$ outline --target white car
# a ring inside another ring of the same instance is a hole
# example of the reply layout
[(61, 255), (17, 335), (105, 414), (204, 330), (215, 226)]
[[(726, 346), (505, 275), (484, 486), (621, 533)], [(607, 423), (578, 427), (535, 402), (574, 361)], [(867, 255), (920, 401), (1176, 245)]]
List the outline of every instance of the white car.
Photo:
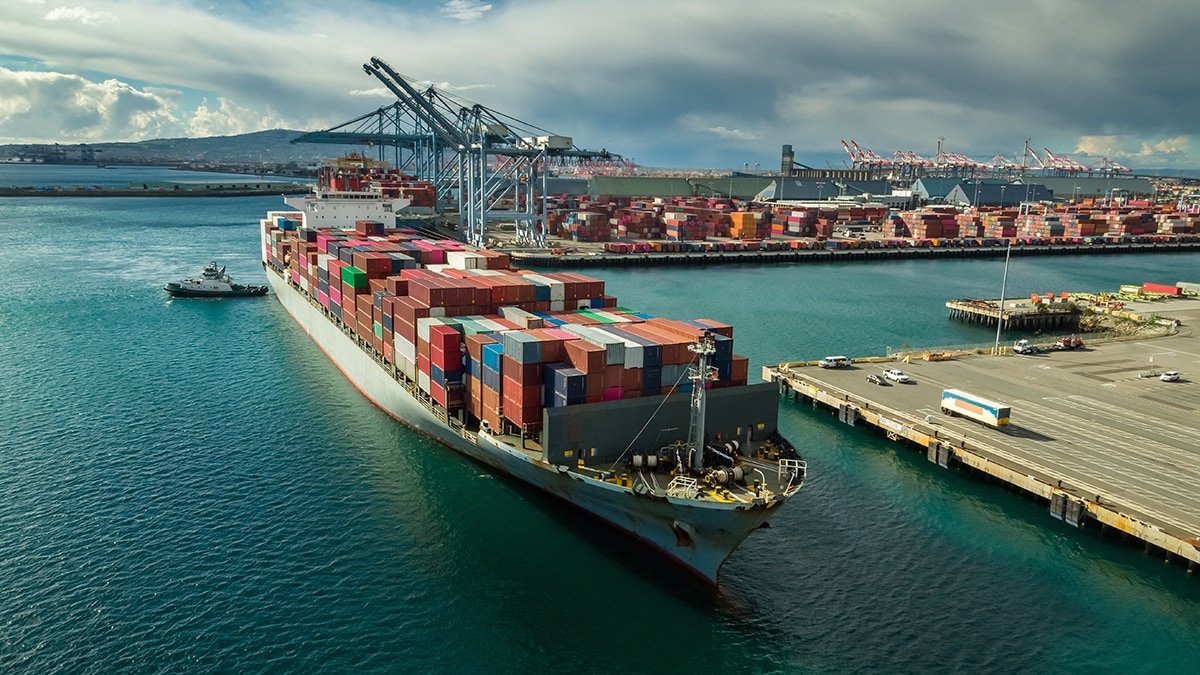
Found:
[(894, 382), (901, 383), (906, 383), (910, 381), (909, 376), (899, 369), (891, 369), (883, 371), (885, 378)]
[(1168, 371), (1160, 374), (1160, 380), (1166, 382), (1174, 382), (1179, 380), (1180, 374), (1178, 371)]

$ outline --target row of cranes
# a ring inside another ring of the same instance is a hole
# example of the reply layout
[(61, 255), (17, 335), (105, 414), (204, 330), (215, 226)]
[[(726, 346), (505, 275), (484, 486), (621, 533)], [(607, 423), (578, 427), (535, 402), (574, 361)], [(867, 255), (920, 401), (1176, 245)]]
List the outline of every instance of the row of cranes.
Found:
[(393, 149), (395, 167), (435, 185), (437, 206), (458, 201), (460, 230), (469, 243), (485, 247), (488, 242), (488, 222), (514, 222), (518, 244), (545, 246), (546, 177), (551, 172), (621, 170), (629, 166), (619, 155), (604, 150), (578, 149), (570, 137), (558, 135), (500, 112), (403, 75), (377, 57), (362, 66), (365, 73), (379, 80), (396, 98), (396, 102), (331, 129), (305, 134), (291, 142), (324, 143), (378, 147), (381, 161), (387, 148)]
[(840, 142), (850, 158), (855, 169), (864, 169), (885, 173), (892, 179), (916, 178), (922, 176), (971, 177), (990, 173), (1000, 175), (1039, 170), (1048, 175), (1061, 176), (1076, 176), (1082, 174), (1114, 175), (1132, 170), (1105, 157), (1093, 166), (1086, 166), (1066, 156), (1056, 155), (1047, 148), (1043, 148), (1043, 153), (1040, 158), (1026, 140), (1022, 161), (1018, 162), (999, 154), (985, 162), (974, 160), (962, 154), (944, 150), (942, 144), (944, 139), (938, 138), (938, 151), (934, 157), (927, 158), (907, 150), (897, 151), (888, 157), (883, 157), (870, 149), (861, 147), (853, 140)]

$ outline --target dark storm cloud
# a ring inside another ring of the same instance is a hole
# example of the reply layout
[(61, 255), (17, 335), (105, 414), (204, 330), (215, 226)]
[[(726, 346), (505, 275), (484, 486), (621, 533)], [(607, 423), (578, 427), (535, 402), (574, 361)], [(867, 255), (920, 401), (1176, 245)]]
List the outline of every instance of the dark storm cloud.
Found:
[[(1029, 136), (1033, 145), (1086, 158), (1108, 155), (1125, 162), (1191, 164), (1200, 49), (1189, 32), (1200, 23), (1200, 3), (1057, 0), (1012, 0), (1008, 2), (767, 0), (664, 3), (628, 0), (529, 0), (441, 3), (359, 2), (352, 11), (322, 2), (243, 3), (236, 14), (224, 15), (202, 3), (110, 0), (102, 8), (56, 8), (20, 2), (0, 32), (8, 51), (52, 73), (104, 73), (91, 81), (143, 82), (202, 95), (162, 100), (163, 112), (195, 132), (269, 124), (310, 129), (330, 127), (391, 102), (391, 95), (360, 69), (363, 62), (377, 55), (407, 75), (439, 83), (472, 99), (592, 147), (605, 147), (656, 165), (727, 166), (777, 162), (780, 144), (790, 143), (816, 163), (842, 159), (839, 140), (852, 138), (884, 155), (903, 148), (931, 155), (943, 136), (948, 149), (981, 159), (1018, 153)], [(113, 123), (85, 126), (92, 135), (139, 127)]]

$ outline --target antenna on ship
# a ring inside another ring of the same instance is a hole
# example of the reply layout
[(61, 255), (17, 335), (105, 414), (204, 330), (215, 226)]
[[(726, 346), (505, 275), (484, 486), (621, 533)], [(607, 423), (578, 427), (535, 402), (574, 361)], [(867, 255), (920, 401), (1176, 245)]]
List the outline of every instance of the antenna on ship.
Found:
[(706, 398), (705, 382), (717, 378), (717, 369), (708, 365), (708, 358), (715, 353), (714, 340), (710, 331), (707, 331), (693, 343), (688, 345), (688, 349), (697, 355), (697, 364), (689, 367), (689, 378), (693, 384), (691, 401), (690, 422), (687, 446), (691, 455), (690, 462), (692, 470), (699, 472), (704, 469), (703, 454), (705, 439)]

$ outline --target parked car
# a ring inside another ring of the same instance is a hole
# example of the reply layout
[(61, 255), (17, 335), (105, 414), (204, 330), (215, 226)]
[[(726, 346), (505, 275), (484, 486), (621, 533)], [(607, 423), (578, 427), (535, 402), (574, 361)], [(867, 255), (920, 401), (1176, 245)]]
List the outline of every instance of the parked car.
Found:
[(888, 380), (899, 383), (906, 383), (910, 381), (909, 376), (899, 369), (890, 369), (884, 371), (884, 377)]
[(1178, 371), (1168, 371), (1160, 374), (1160, 380), (1166, 382), (1174, 382), (1179, 380), (1180, 374)]
[(1015, 353), (1024, 355), (1029, 354), (1037, 354), (1040, 350), (1037, 346), (1032, 344), (1026, 339), (1022, 339), (1015, 342), (1013, 349)]
[(887, 386), (888, 384), (887, 380), (879, 376), (872, 373), (867, 375), (866, 379), (870, 383), (882, 386)]
[(818, 365), (823, 368), (835, 368), (848, 367), (851, 365), (851, 361), (848, 357), (842, 356), (827, 356), (818, 361)]

